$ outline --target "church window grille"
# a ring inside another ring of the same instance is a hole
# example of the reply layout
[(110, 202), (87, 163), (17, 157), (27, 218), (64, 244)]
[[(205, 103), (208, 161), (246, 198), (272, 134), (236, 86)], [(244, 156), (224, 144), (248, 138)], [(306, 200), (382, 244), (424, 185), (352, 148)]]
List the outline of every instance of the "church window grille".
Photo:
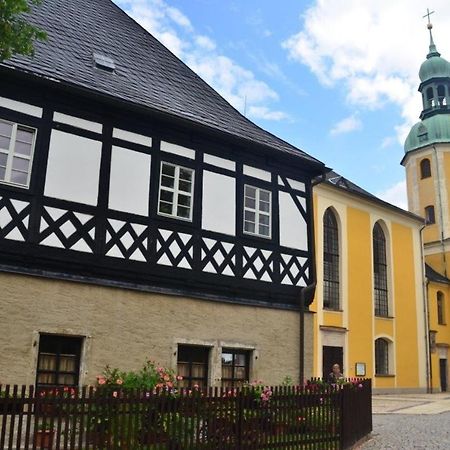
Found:
[(440, 290), (437, 294), (437, 310), (438, 324), (440, 325), (444, 325), (446, 324), (445, 315), (445, 310), (444, 295)]
[(323, 256), (324, 262), (323, 289), (323, 304), (324, 308), (338, 310), (340, 306), (339, 296), (340, 286), (339, 259), (339, 237), (338, 226), (335, 214), (331, 209), (327, 209), (323, 218)]
[(375, 315), (387, 317), (389, 312), (388, 303), (388, 289), (387, 270), (386, 247), (386, 240), (385, 235), (379, 223), (376, 223), (373, 230), (373, 256), (374, 278), (374, 289), (375, 311)]
[(386, 339), (380, 338), (375, 340), (375, 373), (378, 375), (385, 375), (389, 374), (389, 343)]
[(421, 178), (422, 179), (431, 177), (431, 166), (430, 161), (427, 157), (420, 162), (420, 166)]
[(433, 205), (430, 205), (425, 207), (425, 221), (427, 225), (430, 225), (435, 223), (435, 210)]

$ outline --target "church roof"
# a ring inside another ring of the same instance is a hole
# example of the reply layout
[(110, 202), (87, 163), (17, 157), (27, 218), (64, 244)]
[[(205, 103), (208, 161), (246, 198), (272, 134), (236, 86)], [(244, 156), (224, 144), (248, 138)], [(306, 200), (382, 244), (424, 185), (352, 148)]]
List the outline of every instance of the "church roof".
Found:
[[(381, 206), (392, 210), (396, 212), (407, 216), (419, 222), (424, 223), (424, 219), (417, 215), (394, 205), (381, 199), (334, 171), (330, 171), (325, 176), (324, 182), (327, 184), (369, 201)], [(319, 178), (316, 179), (320, 182)]]
[[(264, 147), (270, 150), (299, 157), (320, 171), (324, 170), (323, 163), (299, 149), (259, 127), (241, 114), (205, 82), (157, 40), (110, 0), (52, 0), (34, 8), (29, 20), (44, 29), (48, 35), (47, 42), (37, 42), (34, 58), (17, 56), (2, 63), (0, 67), (33, 74), (62, 85), (90, 91), (105, 97), (114, 99), (148, 109), (164, 116), (171, 116), (226, 135), (245, 143)], [(97, 69), (94, 58), (101, 64), (105, 63), (108, 70)]]
[(430, 281), (431, 281), (444, 284), (450, 284), (450, 279), (436, 271), (430, 266), (427, 264), (425, 264), (425, 268), (426, 278)]
[(450, 114), (447, 112), (440, 114), (438, 113), (429, 117), (425, 118), (421, 121), (416, 123), (411, 129), (405, 141), (404, 148), (405, 153), (436, 143), (450, 143)]

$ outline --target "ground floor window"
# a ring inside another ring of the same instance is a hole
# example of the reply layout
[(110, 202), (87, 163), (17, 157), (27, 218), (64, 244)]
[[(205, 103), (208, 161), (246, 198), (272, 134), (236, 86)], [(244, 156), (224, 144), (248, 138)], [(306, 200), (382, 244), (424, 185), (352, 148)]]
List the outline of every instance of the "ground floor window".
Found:
[(375, 341), (375, 373), (379, 375), (385, 375), (389, 374), (389, 342), (385, 339), (380, 338)]
[(229, 349), (222, 349), (222, 386), (227, 387), (238, 387), (249, 381), (249, 370), (250, 352), (245, 350)]
[(36, 385), (39, 387), (77, 386), (79, 381), (80, 362), (81, 352), (82, 338), (56, 335), (40, 335)]
[(209, 348), (201, 346), (181, 345), (178, 346), (177, 369), (178, 374), (184, 378), (180, 383), (180, 387), (192, 388), (196, 386), (200, 388), (206, 388), (208, 380), (208, 372)]

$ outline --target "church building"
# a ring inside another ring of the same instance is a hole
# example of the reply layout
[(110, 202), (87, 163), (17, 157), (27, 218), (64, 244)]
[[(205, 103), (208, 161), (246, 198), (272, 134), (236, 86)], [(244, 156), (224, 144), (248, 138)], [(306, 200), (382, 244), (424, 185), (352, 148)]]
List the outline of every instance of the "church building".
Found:
[[(298, 381), (303, 362), (304, 376), (312, 376), (313, 314), (299, 314), (302, 289), (315, 284), (312, 202), (312, 181), (327, 171), (323, 163), (250, 122), (168, 50), (109, 0), (61, 0), (36, 6), (30, 19), (49, 34), (47, 42), (37, 43), (35, 57), (15, 57), (0, 64), (0, 349), (0, 382), (46, 386), (91, 384), (107, 364), (127, 370), (139, 368), (150, 358), (181, 373), (186, 386), (237, 386), (245, 380), (261, 379), (270, 384), (279, 384), (287, 375)], [(302, 353), (300, 343), (302, 334), (307, 342)], [(313, 299), (303, 298), (305, 309)]]
[(315, 222), (317, 273), (318, 282), (315, 300), (310, 309), (315, 312), (314, 333), (315, 350), (314, 363), (314, 374), (325, 377), (329, 374), (334, 363), (339, 363), (345, 376), (351, 377), (360, 376), (371, 377), (374, 391), (379, 393), (427, 391), (426, 361), (427, 331), (424, 316), (425, 302), (424, 298), (421, 232), (424, 219), (383, 201), (336, 173), (332, 172), (327, 175), (326, 181), (314, 187)]

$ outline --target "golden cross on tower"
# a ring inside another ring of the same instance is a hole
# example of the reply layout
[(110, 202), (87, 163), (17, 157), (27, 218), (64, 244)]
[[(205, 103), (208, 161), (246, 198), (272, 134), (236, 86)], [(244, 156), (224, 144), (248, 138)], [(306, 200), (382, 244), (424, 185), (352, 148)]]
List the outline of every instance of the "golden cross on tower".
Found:
[(423, 18), (427, 17), (428, 18), (428, 22), (427, 26), (430, 31), (432, 27), (432, 24), (430, 20), (430, 16), (434, 13), (435, 13), (435, 11), (431, 11), (431, 13), (428, 7), (427, 9), (427, 14), (424, 15)]

